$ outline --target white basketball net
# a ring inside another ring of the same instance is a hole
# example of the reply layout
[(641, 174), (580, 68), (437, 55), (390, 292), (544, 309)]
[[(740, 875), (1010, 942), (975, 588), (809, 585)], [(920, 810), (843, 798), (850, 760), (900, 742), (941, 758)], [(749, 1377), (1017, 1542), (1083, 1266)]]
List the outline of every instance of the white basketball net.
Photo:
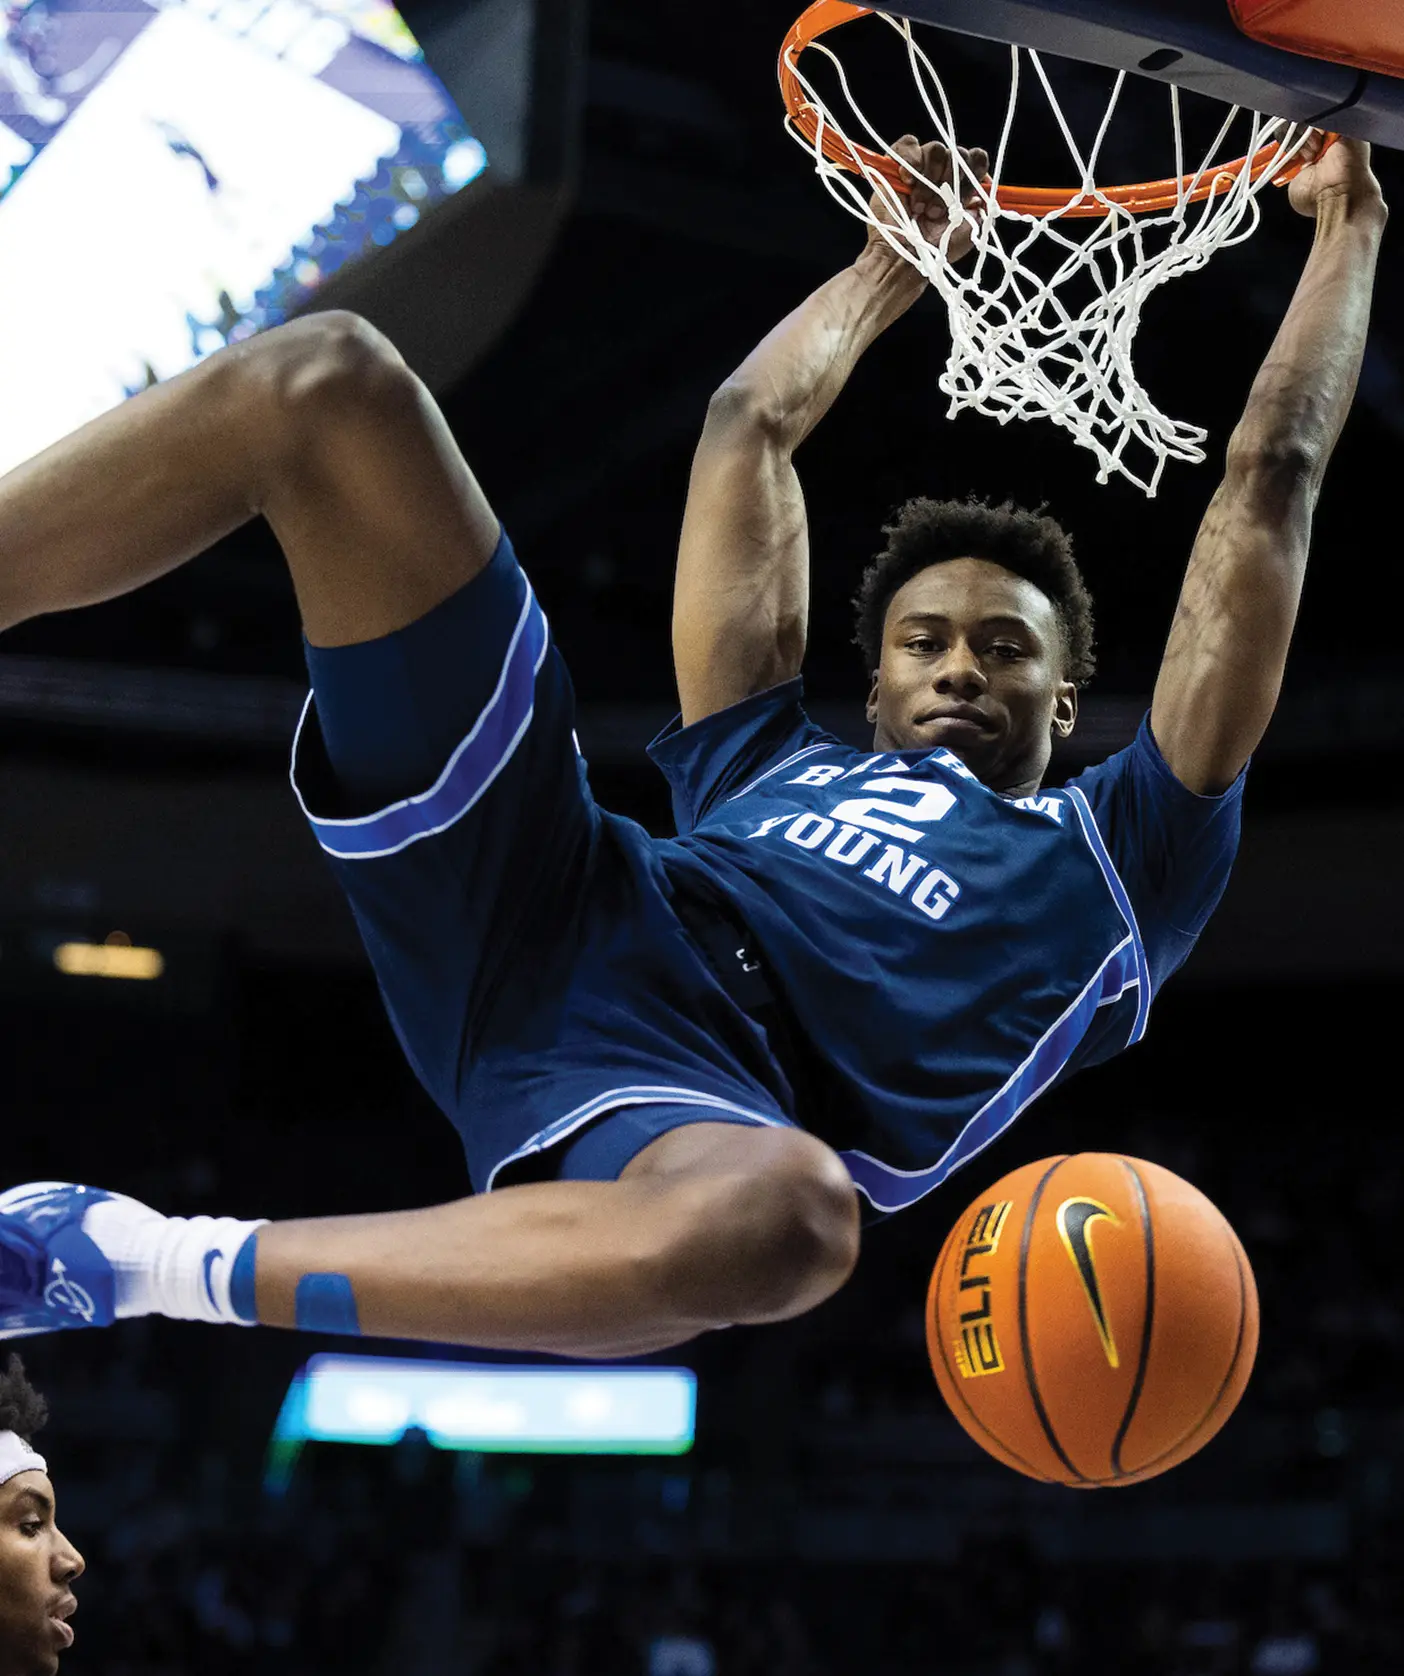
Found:
[[(807, 48), (831, 61), (858, 132), (842, 126), (803, 69), (806, 53), (789, 61), (820, 123), (813, 145), (790, 124), (836, 201), (877, 231), (936, 288), (947, 308), (952, 347), (938, 385), (950, 398), (948, 417), (970, 408), (1000, 420), (1047, 416), (1097, 456), (1099, 483), (1116, 471), (1153, 496), (1168, 457), (1199, 464), (1207, 431), (1161, 413), (1138, 380), (1132, 364), (1133, 343), (1147, 295), (1169, 280), (1203, 266), (1216, 250), (1251, 237), (1260, 217), (1257, 196), (1306, 143), (1310, 130), (1232, 107), (1204, 157), (1168, 211), (1134, 214), (1109, 199), (1094, 178), (1102, 145), (1127, 76), (1118, 74), (1094, 143), (1084, 155), (1071, 132), (1037, 52), (1011, 47), (1011, 89), (988, 188), (966, 173), (957, 186), (926, 181), (945, 201), (950, 219), (938, 243), (929, 242), (909, 212), (908, 200), (860, 158), (861, 176), (834, 164), (820, 150), (826, 131), (902, 161), (859, 108), (840, 60), (822, 39)], [(1081, 192), (1108, 208), (1104, 219), (1068, 218), (1064, 209), (1040, 217), (1000, 207), (995, 197), (1005, 163), (1025, 60), (1041, 86), (1071, 155)], [(910, 21), (875, 13), (901, 36), (935, 138), (955, 154), (958, 143), (951, 109), (935, 68), (916, 38)], [(1246, 167), (1220, 195), (1190, 202), (1193, 189), (1222, 170), (1222, 157), (1254, 152), (1271, 143), (1279, 154), (1255, 181)], [(1179, 90), (1170, 86), (1175, 176), (1186, 176)], [(957, 268), (946, 258), (947, 247), (961, 227), (973, 232), (973, 253)], [(1076, 312), (1065, 294), (1071, 280), (1094, 293)], [(959, 200), (977, 191), (984, 210), (973, 216)], [(887, 225), (869, 207), (876, 193), (893, 220)], [(1230, 131), (1236, 128), (1235, 151), (1225, 153)]]

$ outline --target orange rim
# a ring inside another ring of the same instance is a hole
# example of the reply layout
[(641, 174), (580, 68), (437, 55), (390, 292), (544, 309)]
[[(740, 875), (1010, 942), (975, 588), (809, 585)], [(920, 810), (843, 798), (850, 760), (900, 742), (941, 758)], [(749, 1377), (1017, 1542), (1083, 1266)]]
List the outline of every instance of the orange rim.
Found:
[[(1003, 209), (1040, 218), (1058, 212), (1070, 218), (1106, 217), (1112, 205), (1136, 214), (1169, 210), (1181, 201), (1196, 202), (1225, 193), (1245, 170), (1254, 183), (1270, 168), (1279, 148), (1273, 144), (1207, 171), (1182, 176), (1098, 189), (1100, 197), (1092, 197), (1078, 188), (1034, 188), (1000, 185), (994, 201)], [(876, 8), (843, 0), (814, 0), (789, 30), (779, 56), (779, 85), (792, 124), (811, 146), (818, 143), (826, 159), (852, 173), (876, 172), (903, 194), (911, 189), (903, 182), (900, 163), (888, 155), (853, 142), (829, 126), (820, 135), (820, 114), (809, 104), (793, 67), (800, 54), (823, 34), (873, 12)], [(1286, 186), (1306, 164), (1298, 159), (1275, 175), (1275, 184)], [(1327, 148), (1338, 136), (1327, 134)]]

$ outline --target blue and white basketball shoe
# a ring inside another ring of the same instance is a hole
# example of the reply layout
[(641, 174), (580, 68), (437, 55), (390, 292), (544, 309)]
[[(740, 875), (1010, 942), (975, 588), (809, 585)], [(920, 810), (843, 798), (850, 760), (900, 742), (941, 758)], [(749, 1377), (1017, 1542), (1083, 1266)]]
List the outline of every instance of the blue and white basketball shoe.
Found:
[(111, 1325), (115, 1314), (115, 1282), (113, 1268), (81, 1226), (88, 1208), (113, 1196), (103, 1190), (57, 1182), (38, 1182), (0, 1192), (0, 1339), (85, 1327)]

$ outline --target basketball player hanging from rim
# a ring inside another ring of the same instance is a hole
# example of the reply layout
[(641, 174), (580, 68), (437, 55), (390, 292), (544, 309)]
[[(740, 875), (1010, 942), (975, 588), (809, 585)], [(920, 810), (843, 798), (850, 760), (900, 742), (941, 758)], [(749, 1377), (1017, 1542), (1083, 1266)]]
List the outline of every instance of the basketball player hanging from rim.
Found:
[[(677, 572), (674, 638), (681, 716), (650, 749), (672, 785), (680, 839), (656, 840), (594, 805), (574, 742), (571, 685), (513, 550), (425, 390), (382, 336), (347, 314), (316, 314), (231, 349), (95, 421), (0, 481), (0, 612), (8, 622), (107, 598), (172, 568), (259, 512), (273, 525), (296, 582), (315, 696), (295, 747), (295, 786), (351, 902), (406, 1056), (463, 1138), (475, 1195), (421, 1211), (278, 1223), (164, 1216), (117, 1194), (41, 1182), (0, 1197), (0, 1330), (18, 1335), (150, 1313), (588, 1356), (646, 1353), (731, 1324), (776, 1321), (810, 1309), (843, 1284), (858, 1258), (860, 1214), (908, 1207), (990, 1142), (1050, 1083), (1139, 1039), (1156, 989), (1183, 960), (1222, 892), (1236, 845), (1243, 774), (1275, 703), (1304, 575), (1313, 509), (1356, 384), (1385, 209), (1364, 144), (1314, 140), (1290, 202), (1317, 226), (1303, 275), (1249, 398), (1194, 547), (1147, 720), (1133, 745), (1056, 792), (1040, 791), (1053, 738), (1070, 734), (1091, 660), (1091, 610), (1065, 535), (1050, 519), (1005, 507), (915, 500), (897, 514), (859, 592), (873, 749), (850, 749), (808, 720), (800, 702), (808, 588), (805, 511), (793, 458), (874, 340), (916, 301), (924, 281), (880, 236), (772, 331), (714, 397), (696, 456)], [(938, 183), (950, 160), (910, 141), (902, 155)], [(934, 238), (947, 211), (919, 186), (912, 208)]]

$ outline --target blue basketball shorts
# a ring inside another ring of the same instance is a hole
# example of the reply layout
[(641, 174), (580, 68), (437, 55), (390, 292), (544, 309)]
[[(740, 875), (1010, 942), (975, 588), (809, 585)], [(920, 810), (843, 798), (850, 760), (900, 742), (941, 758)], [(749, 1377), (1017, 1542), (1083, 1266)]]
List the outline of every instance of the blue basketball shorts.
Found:
[(398, 1039), (419, 1079), (461, 1134), (475, 1189), (542, 1178), (613, 1179), (647, 1143), (676, 1126), (704, 1120), (768, 1126), (795, 1122), (790, 1085), (767, 1049), (764, 1031), (731, 999), (678, 915), (656, 843), (636, 824), (597, 808), (574, 736), (574, 691), (535, 597), (505, 535), (486, 570), (423, 618), (383, 639), (331, 649), (306, 648), (313, 689), (294, 746), (293, 782), (304, 811), (349, 900)]

